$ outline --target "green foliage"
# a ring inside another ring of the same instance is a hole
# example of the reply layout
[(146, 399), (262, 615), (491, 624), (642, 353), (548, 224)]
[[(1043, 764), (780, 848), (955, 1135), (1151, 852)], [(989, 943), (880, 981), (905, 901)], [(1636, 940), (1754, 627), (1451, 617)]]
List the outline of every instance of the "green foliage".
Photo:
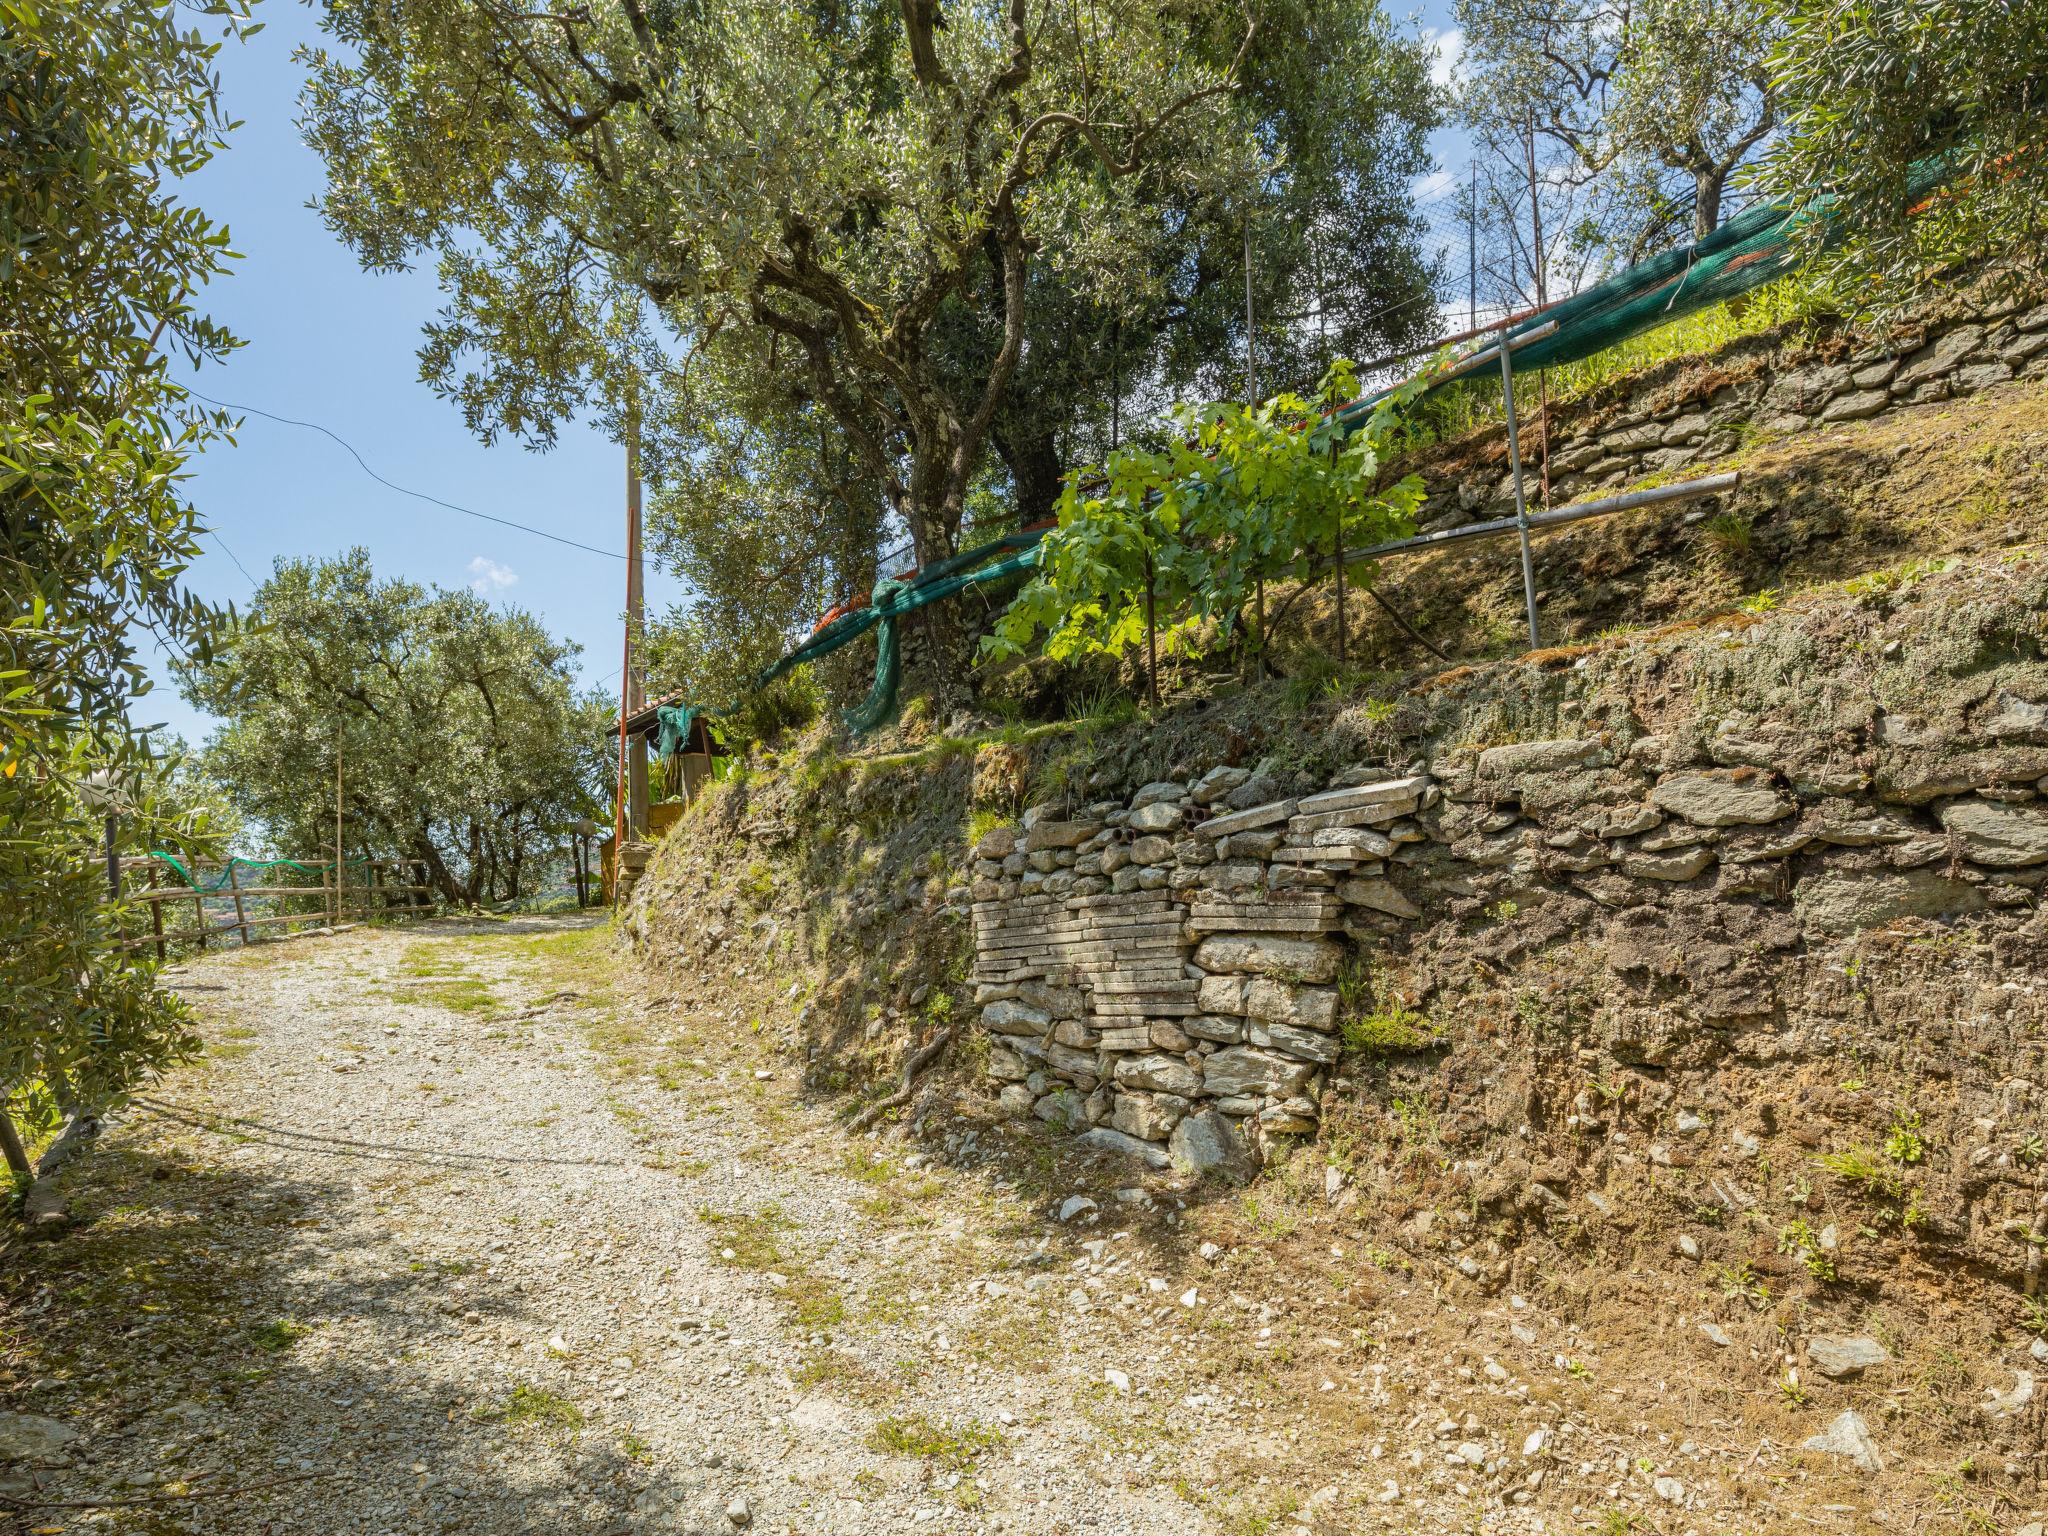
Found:
[(1924, 1159), (1925, 1146), (1921, 1133), (1921, 1115), (1916, 1111), (1901, 1111), (1895, 1113), (1884, 1144), (1885, 1155), (1893, 1161), (1902, 1165), (1918, 1164)]
[(885, 1417), (875, 1427), (871, 1439), (875, 1448), (885, 1453), (920, 1458), (962, 1473), (971, 1469), (983, 1454), (1001, 1446), (1004, 1438), (999, 1430), (968, 1419), (948, 1424), (919, 1414)]
[(1350, 430), (1334, 413), (1358, 395), (1352, 365), (1341, 361), (1326, 372), (1312, 398), (1283, 393), (1253, 408), (1227, 402), (1178, 411), (1172, 440), (1165, 449), (1123, 448), (1093, 470), (1071, 477), (1059, 504), (1059, 526), (1045, 537), (1038, 569), (983, 643), (986, 656), (1020, 655), (1042, 631), (1045, 654), (1058, 660), (1099, 653), (1117, 656), (1145, 640), (1149, 613), (1155, 618), (1162, 655), (1192, 651), (1207, 630), (1234, 627), (1257, 582), (1309, 577), (1339, 547), (1352, 548), (1409, 532), (1424, 489), (1417, 475), (1382, 488), (1381, 461), (1402, 436), (1404, 410), (1418, 389), (1409, 385)]
[[(1632, 261), (1686, 233), (1703, 234), (1719, 225), (1730, 180), (1761, 143), (1776, 120), (1765, 61), (1773, 34), (1773, 10), (1766, 0), (1564, 0), (1459, 0), (1453, 12), (1465, 38), (1459, 106), (1498, 165), (1493, 185), (1511, 200), (1527, 199), (1531, 171), (1542, 179), (1543, 224), (1582, 258), (1602, 249)], [(1520, 229), (1502, 228), (1516, 247), (1531, 230), (1526, 208), (1515, 215)], [(1542, 285), (1533, 282), (1521, 290), (1527, 299)]]
[[(2048, 120), (2048, 9), (2004, 0), (1881, 0), (1846, 8), (1829, 0), (1780, 0), (1783, 31), (1769, 62), (1785, 125), (1762, 169), (1764, 191), (1831, 214), (1825, 232), (1817, 221), (1804, 228), (1820, 277), (1850, 310), (1914, 297), (1918, 286), (1946, 264), (1990, 257), (2021, 263), (2048, 250), (2048, 224), (2041, 216), (2048, 176), (2043, 130)], [(1945, 164), (1951, 178), (1930, 201), (1908, 191), (1908, 169), (1925, 160)]]
[(174, 7), (145, 0), (32, 6), (0, 5), (0, 383), (0, 842), (0, 1078), (32, 1118), (111, 1101), (194, 1049), (182, 1003), (155, 988), (150, 965), (119, 957), (120, 910), (108, 904), (100, 856), (105, 811), (186, 834), (195, 850), (219, 834), (176, 797), (176, 769), (131, 728), (129, 702), (148, 687), (129, 636), (145, 625), (166, 645), (204, 658), (219, 616), (181, 586), (182, 574), (199, 552), (199, 521), (177, 488), (188, 457), (219, 436), (222, 424), (191, 409), (153, 343), (164, 338), (194, 361), (223, 358), (236, 341), (192, 307), (192, 299), (229, 261), (226, 231), (173, 196), (178, 180), (206, 164), (226, 130), (211, 66), (221, 44), (203, 36), (195, 15), (230, 35), (248, 30), (241, 0)]
[(1435, 1029), (1426, 1015), (1396, 1003), (1388, 1007), (1359, 1015), (1346, 1016), (1340, 1023), (1340, 1032), (1346, 1048), (1364, 1054), (1378, 1056), (1409, 1054), (1433, 1048), (1439, 1041)]
[(1836, 1279), (1836, 1268), (1832, 1257), (1822, 1245), (1808, 1223), (1802, 1218), (1787, 1223), (1779, 1232), (1777, 1245), (1779, 1253), (1797, 1258), (1810, 1275), (1825, 1282)]
[(502, 1402), (478, 1405), (471, 1410), (470, 1418), (476, 1423), (500, 1423), (512, 1428), (549, 1428), (573, 1431), (583, 1426), (585, 1416), (580, 1408), (570, 1399), (547, 1388), (520, 1382)]
[[(1372, 0), (1268, 0), (1253, 16), (1233, 0), (1101, 0), (1084, 26), (995, 6), (792, 5), (783, 0), (529, 12), (476, 0), (337, 0), (321, 13), (335, 48), (310, 51), (304, 128), (330, 169), (322, 213), (373, 269), (434, 259), (448, 300), (422, 346), (423, 371), (479, 432), (550, 441), (566, 417), (589, 410), (615, 430), (637, 415), (657, 481), (651, 535), (702, 595), (700, 614), (739, 629), (743, 653), (787, 635), (796, 616), (871, 587), (880, 528), (901, 519), (923, 564), (953, 554), (968, 517), (1007, 498), (1029, 521), (1044, 515), (1059, 484), (1062, 441), (1104, 442), (1110, 379), (1186, 382), (1232, 350), (1243, 296), (1214, 273), (1237, 268), (1250, 214), (1263, 313), (1328, 312), (1332, 341), (1375, 347), (1425, 331), (1431, 271), (1417, 251), (1407, 182), (1424, 171), (1437, 108), (1415, 45)], [(1261, 342), (1290, 362), (1317, 345), (1291, 326)], [(942, 655), (958, 613), (941, 606), (929, 625)]]
[(363, 550), (327, 560), (281, 562), (254, 597), (252, 611), (211, 666), (179, 668), (186, 697), (228, 722), (207, 743), (208, 762), (233, 789), (234, 803), (288, 854), (332, 846), (337, 744), (342, 755), (345, 847), (350, 852), (421, 859), (445, 900), (517, 899), (537, 888), (574, 820), (604, 814), (608, 704), (575, 698), (571, 673), (576, 647), (553, 639), (529, 614), (493, 608), (474, 594), (375, 579)]

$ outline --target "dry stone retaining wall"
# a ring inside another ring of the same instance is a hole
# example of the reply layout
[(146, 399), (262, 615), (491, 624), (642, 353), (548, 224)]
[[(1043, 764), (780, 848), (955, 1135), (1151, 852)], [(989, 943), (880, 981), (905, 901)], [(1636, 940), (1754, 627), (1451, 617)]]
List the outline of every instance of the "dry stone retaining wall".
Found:
[[(1348, 1017), (1400, 1015), (1374, 963), (1424, 925), (1539, 907), (1546, 899), (1659, 924), (1683, 910), (1735, 905), (1782, 917), (1775, 945), (1817, 941), (1902, 916), (1941, 917), (2034, 904), (2048, 869), (2048, 705), (2003, 695), (1979, 717), (1980, 740), (1922, 770), (1879, 776), (1724, 731), (1702, 745), (1648, 735), (1516, 742), (1450, 751), (1398, 774), (1358, 767), (1314, 793), (1294, 793), (1276, 765), (1214, 768), (1187, 783), (1149, 783), (1127, 802), (1035, 808), (979, 843), (971, 888), (977, 1002), (993, 1042), (987, 1070), (1006, 1110), (1052, 1122), (1152, 1163), (1245, 1173), (1273, 1138), (1312, 1132)], [(1685, 1027), (1646, 1017), (1621, 1027), (1623, 1052), (1654, 1062), (1660, 1036), (1681, 1037)], [(1750, 1010), (1753, 989), (1730, 972), (1730, 1006)], [(1713, 1012), (1712, 987), (1686, 1005)]]
[[(1703, 374), (1704, 392), (1677, 393), (1660, 382), (1645, 386), (1613, 412), (1562, 428), (1551, 444), (1552, 496), (1559, 502), (1720, 460), (1739, 448), (1748, 432), (1794, 433), (1874, 417), (1896, 407), (1948, 400), (2015, 379), (2048, 377), (2048, 303), (1975, 305), (1970, 312), (1926, 321), (1904, 341), (1872, 341), (1848, 347), (1832, 360), (1790, 360), (1731, 379), (1718, 369)], [(1490, 474), (1465, 480), (1431, 497), (1420, 510), (1419, 525), (1427, 532), (1512, 512), (1513, 478)]]

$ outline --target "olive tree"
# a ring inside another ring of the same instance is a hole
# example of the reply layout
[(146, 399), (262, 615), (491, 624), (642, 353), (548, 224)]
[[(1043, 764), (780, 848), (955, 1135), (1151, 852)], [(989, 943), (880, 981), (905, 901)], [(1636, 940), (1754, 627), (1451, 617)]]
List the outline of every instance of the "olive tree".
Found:
[[(1944, 264), (1998, 257), (2016, 265), (2041, 259), (2048, 244), (2048, 8), (1999, 0), (1877, 0), (1847, 8), (1814, 0), (1783, 0), (1783, 33), (1771, 60), (1774, 88), (1784, 104), (1785, 129), (1763, 166), (1762, 184), (1773, 194), (1828, 216), (1800, 226), (1846, 304), (1910, 297), (1916, 285)], [(1942, 176), (1940, 190), (1929, 191), (1927, 179)]]
[(302, 856), (333, 847), (336, 767), (341, 764), (343, 855), (418, 860), (443, 899), (468, 905), (532, 894), (571, 824), (602, 807), (605, 708), (573, 692), (574, 645), (554, 638), (528, 613), (492, 607), (475, 594), (376, 578), (363, 550), (323, 561), (281, 561), (256, 594), (248, 618), (209, 666), (180, 669), (186, 697), (226, 722), (207, 740), (207, 762), (240, 811), (285, 855)]
[(118, 951), (121, 912), (109, 899), (100, 857), (103, 805), (87, 802), (86, 785), (115, 784), (129, 809), (151, 815), (164, 774), (130, 720), (130, 702), (148, 686), (132, 637), (139, 627), (202, 659), (219, 616), (184, 589), (182, 575), (198, 553), (199, 518), (178, 490), (183, 465), (218, 432), (167, 376), (159, 344), (177, 346), (194, 360), (224, 356), (234, 339), (195, 308), (195, 298), (229, 260), (226, 231), (176, 197), (177, 182), (208, 162), (227, 130), (211, 65), (225, 37), (247, 29), (247, 5), (231, 0), (176, 6), (156, 0), (95, 0), (91, 3), (7, 7), (0, 22), (0, 352), (0, 826), (0, 1093), (34, 1115), (109, 1102), (191, 1049), (183, 1005), (155, 987), (150, 965)]

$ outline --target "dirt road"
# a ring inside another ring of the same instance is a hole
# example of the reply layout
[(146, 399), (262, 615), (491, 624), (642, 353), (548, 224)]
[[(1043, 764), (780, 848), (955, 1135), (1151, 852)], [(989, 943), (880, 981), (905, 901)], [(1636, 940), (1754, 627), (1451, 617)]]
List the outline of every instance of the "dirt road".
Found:
[[(1020, 1197), (968, 1172), (897, 1165), (795, 1101), (766, 1057), (716, 1046), (620, 985), (598, 930), (555, 921), (347, 934), (197, 961), (175, 979), (200, 1015), (210, 1059), (163, 1084), (117, 1124), (72, 1181), (84, 1228), (65, 1242), (15, 1253), (10, 1403), (80, 1432), (33, 1475), (49, 1500), (156, 1499), (89, 1517), (118, 1529), (266, 1532), (1081, 1530), (1162, 1533), (1209, 1528), (1198, 1507), (1176, 1493), (1151, 1420), (1166, 1409), (1143, 1379), (1160, 1347), (1118, 1329), (1131, 1398), (1061, 1332), (1102, 1276), (1074, 1277)], [(85, 1511), (45, 1508), (38, 1527), (81, 1521)], [(192, 1503), (177, 1494), (251, 1489)]]

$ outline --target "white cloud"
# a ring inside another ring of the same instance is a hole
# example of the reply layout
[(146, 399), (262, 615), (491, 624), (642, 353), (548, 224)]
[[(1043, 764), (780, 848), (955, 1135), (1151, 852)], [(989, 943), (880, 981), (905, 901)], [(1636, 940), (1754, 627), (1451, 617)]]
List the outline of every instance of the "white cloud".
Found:
[(1446, 29), (1425, 28), (1422, 34), (1424, 42), (1432, 46), (1435, 52), (1431, 68), (1431, 82), (1441, 88), (1447, 88), (1453, 84), (1464, 47), (1464, 37), (1461, 29), (1453, 27)]
[(480, 554), (469, 563), (468, 569), (474, 579), (470, 584), (479, 595), (487, 595), (508, 589), (516, 584), (519, 578), (516, 572)]
[(1459, 185), (1458, 179), (1448, 170), (1439, 170), (1418, 179), (1411, 185), (1411, 195), (1417, 205), (1430, 204), (1446, 196)]

